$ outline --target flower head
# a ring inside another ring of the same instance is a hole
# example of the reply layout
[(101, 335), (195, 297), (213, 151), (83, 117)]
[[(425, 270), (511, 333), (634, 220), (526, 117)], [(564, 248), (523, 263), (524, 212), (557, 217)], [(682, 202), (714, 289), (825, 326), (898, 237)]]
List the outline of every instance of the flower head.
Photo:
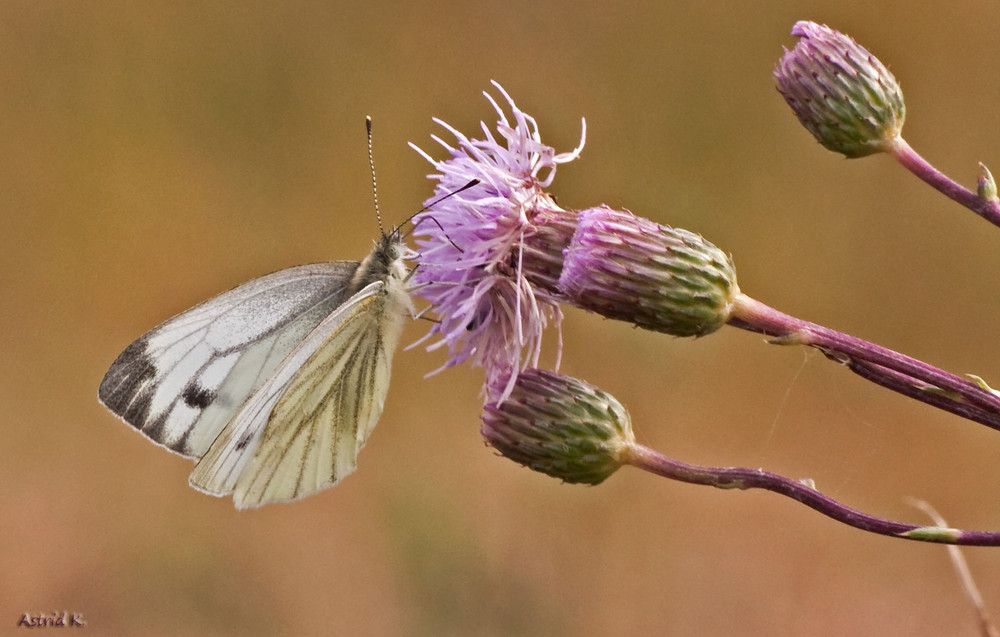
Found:
[(566, 301), (609, 318), (628, 321), (644, 328), (679, 336), (703, 336), (720, 328), (729, 319), (734, 299), (739, 292), (734, 265), (729, 255), (697, 234), (681, 229), (662, 225), (628, 212), (603, 206), (579, 211), (577, 229), (566, 252), (559, 287)]
[(506, 401), (487, 403), (482, 416), (481, 432), (487, 443), (506, 457), (532, 469), (571, 483), (598, 484), (615, 472), (624, 462), (625, 453), (635, 442), (628, 412), (614, 397), (591, 385), (577, 379), (538, 369), (526, 369), (518, 377)]
[[(576, 159), (584, 143), (570, 153), (556, 154), (553, 148), (542, 143), (535, 120), (520, 110), (499, 84), (493, 83), (512, 111), (513, 122), (490, 94), (486, 94), (499, 116), (495, 134), (482, 123), (483, 139), (471, 139), (439, 120), (434, 120), (457, 138), (455, 147), (434, 136), (449, 156), (440, 162), (413, 145), (435, 168), (436, 189), (428, 204), (456, 191), (475, 178), (480, 184), (439, 202), (415, 218), (415, 242), (420, 256), (413, 283), (413, 293), (431, 303), (440, 320), (424, 338), (436, 339), (427, 349), (447, 347), (451, 356), (445, 367), (468, 362), (485, 367), (488, 379), (504, 375), (509, 381), (500, 393), (509, 392), (520, 369), (537, 363), (543, 330), (550, 320), (558, 324), (562, 318), (555, 297), (555, 284), (561, 268), (561, 253), (573, 231), (566, 226), (572, 215), (559, 208), (544, 189), (552, 183), (557, 165)], [(529, 238), (537, 238), (530, 247), (526, 245)]]
[(879, 60), (849, 37), (826, 26), (801, 20), (794, 25), (792, 34), (801, 38), (791, 51), (786, 50), (773, 72), (778, 89), (805, 128), (825, 147), (851, 158), (855, 158), (886, 151), (900, 133), (905, 119), (905, 106), (901, 90), (894, 76)]

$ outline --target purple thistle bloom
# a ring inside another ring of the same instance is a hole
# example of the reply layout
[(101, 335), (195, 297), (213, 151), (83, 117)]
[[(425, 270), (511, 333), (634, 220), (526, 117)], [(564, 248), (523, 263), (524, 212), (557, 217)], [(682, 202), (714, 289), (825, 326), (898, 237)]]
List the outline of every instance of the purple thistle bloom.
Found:
[[(494, 82), (513, 113), (513, 125), (495, 99), (485, 94), (498, 113), (497, 136), (483, 123), (484, 139), (471, 139), (438, 119), (434, 119), (458, 140), (455, 148), (437, 136), (433, 137), (450, 155), (440, 162), (411, 143), (437, 170), (429, 177), (439, 182), (428, 203), (458, 190), (472, 180), (480, 180), (480, 184), (438, 203), (415, 218), (415, 242), (420, 255), (413, 282), (414, 294), (430, 302), (440, 320), (420, 342), (432, 339), (429, 351), (447, 346), (450, 357), (444, 368), (467, 362), (485, 367), (489, 389), (496, 386), (490, 381), (501, 376), (509, 378), (499, 394), (508, 395), (520, 369), (538, 364), (543, 330), (551, 319), (557, 327), (562, 319), (555, 288), (561, 266), (561, 252), (571, 237), (572, 214), (560, 209), (544, 189), (552, 183), (557, 165), (577, 158), (584, 144), (585, 124), (580, 146), (570, 153), (559, 154), (541, 141), (535, 120), (520, 110), (500, 85)], [(524, 244), (529, 237), (538, 237), (530, 249)]]

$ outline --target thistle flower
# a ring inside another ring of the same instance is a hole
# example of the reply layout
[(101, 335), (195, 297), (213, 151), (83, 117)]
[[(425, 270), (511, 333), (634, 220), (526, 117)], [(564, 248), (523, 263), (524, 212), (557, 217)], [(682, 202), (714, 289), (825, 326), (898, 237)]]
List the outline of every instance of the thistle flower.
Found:
[(728, 320), (733, 302), (739, 293), (733, 262), (727, 254), (695, 233), (658, 224), (625, 211), (619, 211), (603, 206), (578, 212), (577, 230), (566, 253), (559, 288), (568, 302), (607, 317), (631, 322), (641, 327), (678, 336), (704, 336), (722, 327)]
[[(650, 329), (678, 336), (702, 336), (726, 324), (772, 336), (774, 343), (810, 345), (873, 383), (1000, 430), (1000, 398), (974, 383), (875, 344), (784, 314), (742, 293), (737, 285), (734, 267), (728, 255), (698, 235), (603, 206), (578, 212), (560, 209), (543, 189), (551, 183), (557, 164), (575, 159), (580, 149), (560, 156), (541, 142), (535, 122), (504, 93), (517, 122), (512, 127), (500, 107), (491, 99), (501, 119), (496, 127), (505, 143), (501, 145), (484, 124), (485, 140), (471, 140), (449, 127), (459, 141), (457, 149), (443, 143), (451, 158), (435, 163), (439, 184), (432, 209), (417, 218), (419, 256), (414, 293), (430, 301), (441, 319), (424, 339), (438, 338), (428, 349), (448, 346), (451, 356), (446, 366), (469, 361), (486, 369), (486, 399), (501, 402), (513, 391), (519, 370), (537, 366), (543, 330), (549, 320), (560, 321), (559, 302), (566, 302)], [(900, 138), (892, 152), (906, 147)], [(984, 183), (984, 195), (990, 195), (990, 184)], [(455, 194), (439, 202), (441, 194)]]
[(519, 374), (507, 400), (488, 403), (483, 410), (481, 432), (487, 443), (506, 457), (532, 469), (571, 483), (600, 484), (623, 464), (626, 452), (635, 442), (628, 413), (614, 397), (580, 380), (539, 369), (526, 369)]
[[(561, 316), (554, 287), (561, 268), (561, 253), (572, 233), (571, 215), (559, 207), (544, 189), (552, 183), (558, 165), (577, 158), (585, 140), (571, 153), (557, 154), (553, 148), (542, 143), (535, 120), (520, 110), (499, 84), (493, 83), (512, 111), (513, 123), (490, 95), (485, 94), (498, 114), (497, 136), (483, 123), (484, 139), (471, 139), (439, 120), (434, 120), (457, 138), (455, 147), (434, 136), (450, 157), (439, 161), (412, 144), (437, 170), (430, 178), (438, 181), (432, 201), (457, 190), (475, 178), (480, 184), (441, 202), (415, 219), (415, 242), (420, 256), (414, 279), (414, 294), (430, 302), (440, 320), (424, 338), (433, 340), (428, 349), (449, 348), (447, 367), (468, 361), (485, 368), (488, 380), (504, 374), (509, 383), (499, 391), (508, 393), (516, 378), (516, 371), (538, 363), (542, 333), (549, 321), (560, 324)], [(531, 248), (525, 246), (530, 237), (536, 238)]]
[(805, 128), (826, 148), (852, 158), (889, 151), (894, 140), (899, 137), (905, 118), (905, 106), (901, 90), (895, 78), (879, 60), (849, 37), (826, 26), (807, 21), (799, 21), (794, 26), (791, 34), (801, 38), (791, 51), (786, 51), (773, 72), (778, 89)]

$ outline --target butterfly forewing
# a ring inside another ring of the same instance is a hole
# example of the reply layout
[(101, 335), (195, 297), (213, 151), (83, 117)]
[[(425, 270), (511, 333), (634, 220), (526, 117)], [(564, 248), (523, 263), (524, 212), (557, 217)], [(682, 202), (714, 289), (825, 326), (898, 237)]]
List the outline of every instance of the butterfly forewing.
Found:
[(99, 398), (109, 409), (156, 442), (185, 456), (200, 458), (246, 400), (265, 383), (286, 356), (329, 314), (345, 302), (351, 293), (350, 282), (360, 264), (344, 261), (293, 267), (254, 280), (215, 297), (167, 321), (136, 340), (116, 359), (100, 384)]

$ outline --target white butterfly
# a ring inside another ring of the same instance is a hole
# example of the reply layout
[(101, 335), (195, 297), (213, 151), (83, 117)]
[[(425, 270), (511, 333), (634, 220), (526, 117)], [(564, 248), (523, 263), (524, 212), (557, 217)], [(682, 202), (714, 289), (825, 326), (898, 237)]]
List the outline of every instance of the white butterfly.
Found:
[(198, 463), (188, 480), (194, 488), (216, 496), (232, 494), (236, 508), (242, 509), (279, 501), (293, 501), (334, 485), (356, 468), (357, 456), (381, 414), (389, 383), (391, 361), (406, 315), (415, 315), (406, 287), (408, 270), (402, 261), (410, 256), (396, 229), (379, 240), (371, 254), (361, 262), (339, 261), (294, 267), (250, 281), (174, 317), (137, 339), (118, 356), (100, 384), (99, 399), (107, 408), (155, 442)]

